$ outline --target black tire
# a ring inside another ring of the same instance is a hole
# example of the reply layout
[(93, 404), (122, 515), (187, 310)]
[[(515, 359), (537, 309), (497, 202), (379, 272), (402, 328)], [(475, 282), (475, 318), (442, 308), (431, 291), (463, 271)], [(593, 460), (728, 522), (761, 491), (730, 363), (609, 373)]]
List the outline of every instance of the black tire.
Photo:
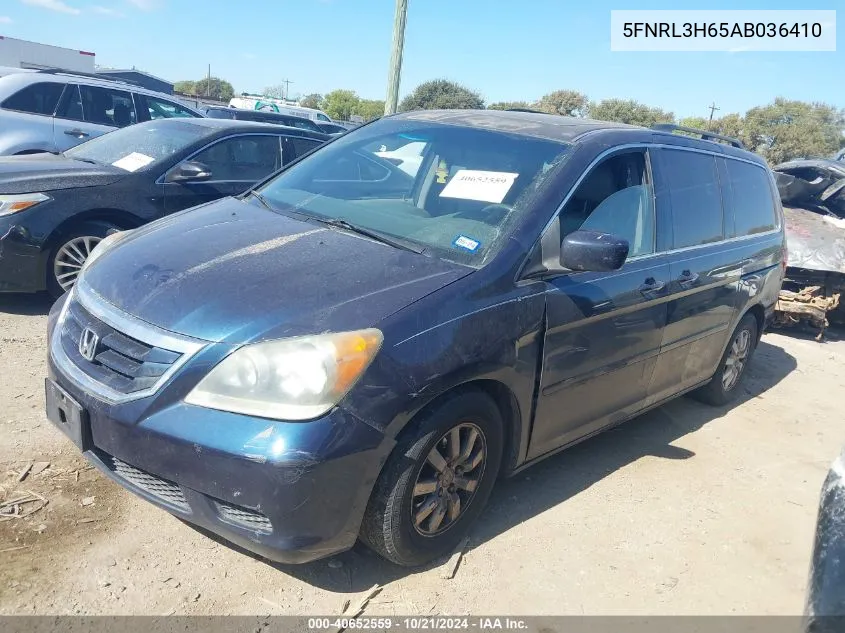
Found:
[[(716, 372), (708, 383), (690, 394), (695, 398), (704, 403), (714, 406), (722, 406), (734, 400), (737, 396), (748, 372), (748, 367), (758, 342), (758, 326), (756, 318), (751, 314), (746, 314), (742, 319), (732, 334)], [(725, 380), (727, 375), (729, 358), (733, 356), (735, 347), (743, 336), (748, 336), (748, 348), (737, 377), (726, 387)]]
[[(503, 423), (501, 415), (494, 401), (482, 392), (473, 390), (455, 393), (421, 414), (407, 434), (403, 434), (380, 474), (370, 498), (361, 529), (361, 540), (380, 555), (395, 564), (408, 567), (422, 565), (438, 558), (454, 549), (467, 532), (486, 504), (499, 472), (503, 446)], [(414, 488), (423, 468), (432, 468), (428, 459), (432, 449), (457, 427), (462, 427), (458, 434), (468, 443), (466, 432), (478, 431), (474, 443), (487, 453), (478, 482), (470, 498), (442, 532), (426, 536), (419, 532), (412, 518), (412, 513), (420, 508), (415, 505)]]
[[(117, 226), (107, 222), (90, 221), (81, 223), (59, 237), (47, 260), (46, 281), (46, 286), (49, 293), (56, 299), (66, 292), (70, 288), (63, 288), (56, 274), (56, 258), (65, 246), (82, 238), (92, 238), (99, 242), (111, 232), (122, 230)], [(68, 272), (72, 269), (59, 267)]]

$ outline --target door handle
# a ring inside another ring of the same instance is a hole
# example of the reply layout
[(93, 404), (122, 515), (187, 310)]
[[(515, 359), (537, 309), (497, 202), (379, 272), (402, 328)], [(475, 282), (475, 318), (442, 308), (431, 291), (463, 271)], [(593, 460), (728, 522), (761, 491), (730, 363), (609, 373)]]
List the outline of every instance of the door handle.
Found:
[(77, 128), (78, 129), (64, 130), (64, 134), (81, 138), (90, 136), (90, 134), (82, 130)]
[(652, 277), (648, 277), (642, 285), (639, 286), (639, 291), (646, 295), (651, 295), (656, 294), (663, 290), (666, 286), (666, 282), (659, 281)]
[(688, 270), (684, 270), (681, 274), (678, 279), (678, 283), (684, 288), (688, 288), (692, 286), (699, 281), (699, 273), (692, 273)]

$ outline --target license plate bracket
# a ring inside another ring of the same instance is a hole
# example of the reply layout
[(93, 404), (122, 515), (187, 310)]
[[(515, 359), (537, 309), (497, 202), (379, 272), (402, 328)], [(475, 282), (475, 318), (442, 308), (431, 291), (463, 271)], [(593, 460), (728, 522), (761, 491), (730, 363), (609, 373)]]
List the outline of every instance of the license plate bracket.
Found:
[(87, 451), (91, 445), (91, 435), (87, 412), (77, 401), (51, 379), (47, 378), (45, 382), (46, 400), (46, 411), (48, 419), (67, 435), (81, 451)]

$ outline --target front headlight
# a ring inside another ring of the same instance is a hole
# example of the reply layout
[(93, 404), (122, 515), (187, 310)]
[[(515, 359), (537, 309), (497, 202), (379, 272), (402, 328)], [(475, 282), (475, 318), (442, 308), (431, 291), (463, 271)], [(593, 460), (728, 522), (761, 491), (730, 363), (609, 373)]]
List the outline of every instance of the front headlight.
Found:
[(378, 329), (368, 329), (353, 332), (333, 333), (284, 339), (248, 345), (237, 350), (213, 368), (187, 396), (184, 402), (204, 407), (267, 418), (296, 421), (312, 419), (324, 414), (341, 400), (369, 366), (382, 344), (383, 336)]
[(95, 246), (84, 261), (80, 270), (80, 274), (92, 265), (96, 259), (100, 257), (117, 243), (127, 237), (130, 231), (117, 231), (108, 235), (99, 242)]
[(31, 207), (51, 199), (50, 197), (42, 193), (30, 193), (28, 194), (18, 194), (14, 195), (0, 194), (0, 216), (4, 216), (25, 210)]

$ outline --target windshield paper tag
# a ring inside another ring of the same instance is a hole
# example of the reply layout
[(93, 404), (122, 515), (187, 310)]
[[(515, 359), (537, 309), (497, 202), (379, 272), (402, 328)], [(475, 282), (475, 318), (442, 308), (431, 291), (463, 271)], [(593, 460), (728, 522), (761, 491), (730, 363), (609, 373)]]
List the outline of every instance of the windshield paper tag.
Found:
[(480, 246), (480, 242), (463, 235), (460, 235), (454, 240), (453, 245), (473, 252)]
[(500, 204), (512, 186), (519, 174), (513, 173), (461, 169), (455, 173), (441, 192), (440, 197), (465, 199)]
[(132, 172), (136, 171), (144, 167), (155, 160), (154, 158), (138, 152), (133, 152), (128, 155), (112, 163), (113, 166)]

